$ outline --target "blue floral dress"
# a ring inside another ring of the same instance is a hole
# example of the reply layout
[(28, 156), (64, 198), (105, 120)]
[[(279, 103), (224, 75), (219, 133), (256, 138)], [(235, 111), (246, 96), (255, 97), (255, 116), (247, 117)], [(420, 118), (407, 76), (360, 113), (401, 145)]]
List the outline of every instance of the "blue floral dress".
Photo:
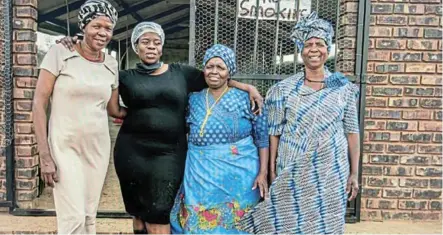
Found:
[(304, 85), (304, 73), (302, 72), (280, 82), (272, 87), (268, 93), (266, 103), (269, 113), (269, 135), (280, 136), (277, 159), (277, 177), (271, 186), (269, 198), (259, 204), (243, 217), (241, 221), (241, 228), (250, 233), (327, 234), (343, 234), (347, 201), (346, 186), (349, 170), (347, 133), (359, 133), (357, 106), (358, 88), (339, 73), (326, 73), (325, 88), (318, 91)]
[[(266, 113), (256, 116), (251, 111), (248, 93), (232, 88), (223, 96), (213, 110), (206, 124), (203, 136), (200, 135), (200, 129), (206, 115), (206, 95), (207, 89), (191, 95), (189, 102), (189, 114), (187, 119), (190, 129), (188, 140), (188, 149), (183, 184), (177, 195), (175, 203), (171, 213), (171, 224), (172, 232), (183, 234), (192, 233), (196, 234), (209, 233), (225, 234), (230, 233), (245, 233), (238, 229), (238, 223), (244, 214), (258, 203), (260, 197), (258, 189), (252, 190), (253, 184), (259, 172), (260, 165), (258, 148), (268, 148), (269, 142)], [(209, 108), (215, 101), (213, 97), (209, 94)]]

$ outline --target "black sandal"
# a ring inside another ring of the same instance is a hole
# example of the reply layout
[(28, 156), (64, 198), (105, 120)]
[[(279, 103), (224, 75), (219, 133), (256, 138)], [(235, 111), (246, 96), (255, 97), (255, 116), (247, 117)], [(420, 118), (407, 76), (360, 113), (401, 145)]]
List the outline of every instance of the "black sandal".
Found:
[(135, 230), (134, 228), (133, 233), (134, 234), (148, 234), (147, 231), (147, 229), (146, 228), (139, 230)]

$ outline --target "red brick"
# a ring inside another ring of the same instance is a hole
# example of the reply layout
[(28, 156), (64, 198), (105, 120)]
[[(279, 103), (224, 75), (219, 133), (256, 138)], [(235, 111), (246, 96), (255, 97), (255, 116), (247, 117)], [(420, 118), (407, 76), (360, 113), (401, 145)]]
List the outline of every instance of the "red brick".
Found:
[(432, 111), (427, 110), (423, 110), (417, 109), (419, 110), (408, 111), (410, 110), (405, 110), (404, 109), (402, 118), (408, 120), (432, 120)]
[(410, 64), (406, 64), (406, 72), (409, 73), (435, 73), (436, 71), (436, 66), (435, 64), (417, 63), (412, 63)]
[(32, 134), (34, 131), (33, 124), (31, 123), (16, 123), (15, 126), (15, 133), (22, 134)]
[(365, 120), (365, 130), (382, 130), (386, 129), (386, 121), (382, 121), (376, 120), (378, 121), (372, 120)]
[(408, 132), (402, 133), (401, 138), (401, 139), (403, 142), (420, 143), (429, 143), (432, 141), (433, 133), (420, 132), (414, 133), (406, 133)]
[(394, 14), (424, 14), (425, 10), (425, 9), (424, 5), (418, 4), (395, 4), (394, 10)]
[(441, 122), (431, 121), (421, 121), (419, 124), (419, 131), (434, 131), (441, 132), (442, 130), (442, 124)]
[(32, 100), (17, 100), (13, 102), (15, 103), (15, 110), (20, 111), (32, 111)]
[(17, 190), (16, 193), (16, 197), (18, 201), (30, 201), (34, 199), (38, 196), (38, 190), (36, 187), (35, 189), (29, 190)]
[(427, 52), (423, 53), (423, 61), (430, 62), (442, 62), (442, 53), (440, 52), (436, 53)]
[(386, 107), (387, 103), (387, 98), (368, 97), (366, 100), (366, 107)]
[(397, 183), (399, 182), (397, 178), (386, 177), (382, 177), (370, 176), (367, 180), (367, 185), (373, 187), (395, 187), (393, 188), (398, 187), (399, 184)]
[(14, 121), (17, 122), (32, 122), (32, 112), (22, 112), (16, 111), (14, 114)]
[(37, 65), (37, 56), (34, 54), (17, 54), (16, 57), (16, 63), (20, 65)]
[(34, 135), (28, 135), (20, 134), (16, 134), (15, 137), (15, 144), (18, 145), (31, 145), (36, 144), (36, 140)]
[(388, 176), (413, 176), (414, 174), (414, 167), (404, 166), (387, 166), (383, 167), (383, 175)]
[(401, 119), (401, 115), (402, 111), (396, 110), (377, 109), (376, 109), (372, 109), (371, 114), (371, 118), (376, 119)]
[(16, 168), (31, 168), (39, 165), (39, 156), (37, 155), (35, 155), (31, 157), (17, 157), (16, 160)]
[(387, 49), (398, 50), (402, 50), (406, 49), (407, 41), (408, 40), (402, 39), (376, 39), (376, 48), (379, 49)]
[(404, 131), (417, 131), (418, 123), (417, 121), (388, 121), (387, 126), (387, 130)]
[(17, 99), (33, 99), (34, 95), (34, 89), (19, 88), (15, 88), (13, 94), (14, 92), (14, 98)]
[(38, 178), (34, 178), (36, 179), (22, 179), (16, 180), (16, 189), (21, 190), (30, 190), (35, 189), (38, 185)]
[(13, 21), (13, 28), (16, 30), (28, 30), (37, 31), (37, 23), (34, 19), (30, 18), (14, 18)]
[(399, 163), (399, 156), (397, 155), (370, 155), (370, 163), (374, 164), (391, 165), (395, 165)]
[(442, 85), (442, 77), (439, 75), (422, 75), (421, 82), (422, 85)]
[(390, 37), (392, 34), (392, 28), (390, 27), (380, 27), (374, 26), (376, 27), (370, 27), (369, 32), (369, 34), (371, 38), (378, 37)]
[(399, 179), (400, 185), (399, 183), (400, 187), (418, 188), (427, 188), (429, 185), (429, 180), (427, 179), (406, 178), (401, 178)]
[(414, 189), (413, 196), (414, 198), (423, 199), (437, 199), (441, 198), (442, 193), (441, 189), (439, 190), (422, 190)]
[(364, 221), (382, 221), (381, 211), (379, 210), (362, 210), (361, 213), (361, 220)]
[(415, 27), (411, 27), (403, 28), (405, 27), (402, 27), (398, 28), (394, 28), (393, 35), (394, 37), (407, 38), (419, 38), (423, 37), (424, 33), (424, 32), (423, 28)]
[(361, 196), (365, 198), (380, 198), (382, 194), (382, 189), (376, 188), (371, 188), (365, 187), (367, 188), (362, 188)]
[(410, 217), (414, 220), (418, 220), (423, 221), (423, 220), (430, 221), (432, 220), (437, 221), (441, 221), (441, 217), (442, 215), (440, 211), (440, 213), (436, 212), (423, 212), (419, 211), (421, 212), (412, 212), (412, 217)]
[(17, 168), (15, 174), (16, 172), (16, 178), (19, 179), (32, 179), (38, 175), (38, 166), (34, 166), (36, 167), (26, 168)]
[(409, 25), (412, 26), (438, 26), (439, 24), (439, 18), (434, 16), (424, 15), (426, 16), (409, 16)]
[(22, 146), (17, 146), (15, 149), (15, 154), (19, 157), (29, 157), (37, 154), (38, 152), (38, 150), (37, 145), (26, 145)]
[(37, 78), (29, 77), (17, 77), (15, 78), (16, 82), (16, 86), (19, 88), (35, 88), (37, 83)]
[[(406, 108), (413, 108), (418, 107), (418, 99), (416, 98), (389, 98), (389, 107)], [(403, 112), (405, 112), (404, 110)]]
[(35, 8), (37, 8), (38, 4), (38, 0), (14, 0), (14, 5), (17, 6), (31, 6)]
[(391, 15), (387, 16), (377, 16), (377, 25), (403, 25), (407, 24), (408, 18), (407, 16), (394, 15)]
[(384, 144), (379, 144), (365, 143), (363, 146), (363, 151), (369, 153), (383, 153), (384, 151)]
[(420, 82), (420, 76), (418, 75), (413, 75), (409, 74), (407, 75), (392, 75), (390, 76), (390, 80), (391, 84), (398, 85), (418, 85)]
[(418, 152), (422, 154), (441, 154), (442, 152), (442, 145), (419, 145)]
[(408, 49), (415, 50), (437, 50), (438, 46), (438, 41), (436, 40), (425, 40), (411, 39), (413, 40), (408, 40), (407, 45)]
[[(367, 83), (370, 84), (388, 84), (389, 77), (388, 75), (384, 75), (378, 74), (376, 75), (370, 75), (367, 79)], [(368, 88), (370, 89), (371, 87), (367, 87), (368, 90)]]
[(433, 165), (442, 166), (442, 156), (433, 156), (432, 163)]
[(422, 201), (404, 200), (399, 200), (398, 203), (398, 209), (409, 210), (426, 210), (427, 208), (428, 202), (426, 201)]
[(366, 208), (371, 209), (397, 209), (397, 200), (379, 199), (368, 199), (367, 202)]
[(390, 52), (388, 51), (378, 51), (372, 50), (368, 52), (368, 60), (373, 61), (390, 61)]
[(372, 86), (372, 91), (371, 95), (374, 96), (385, 96), (389, 97), (396, 96), (402, 96), (403, 90), (402, 88), (398, 87), (379, 86)]
[(442, 74), (443, 70), (443, 68), (442, 64), (438, 64), (437, 67), (437, 73)]
[(412, 189), (383, 189), (383, 198), (399, 198), (397, 199), (404, 198), (411, 198), (412, 196)]
[(403, 211), (381, 211), (383, 220), (408, 220), (412, 217), (412, 213), (411, 212)]
[(430, 98), (422, 98), (420, 101), (420, 107), (428, 109), (441, 109), (442, 105), (442, 99)]
[(402, 164), (409, 165), (429, 165), (433, 159), (429, 156), (415, 156), (411, 155), (413, 156), (402, 156), (400, 160), (401, 165)]
[[(441, 179), (442, 173), (442, 168), (440, 167), (417, 167), (416, 170), (416, 174), (417, 176), (432, 177), (440, 177)], [(428, 184), (424, 185), (427, 186)]]
[(38, 15), (37, 9), (33, 7), (29, 6), (18, 6), (14, 8), (15, 10), (15, 16), (19, 18), (31, 18), (35, 20), (37, 19)]

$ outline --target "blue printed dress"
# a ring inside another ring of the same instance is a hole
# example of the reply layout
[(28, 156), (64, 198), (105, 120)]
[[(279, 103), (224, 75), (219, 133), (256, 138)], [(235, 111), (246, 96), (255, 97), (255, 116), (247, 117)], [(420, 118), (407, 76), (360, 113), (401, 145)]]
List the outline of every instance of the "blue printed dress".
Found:
[[(268, 148), (269, 142), (266, 113), (256, 116), (251, 111), (248, 93), (232, 88), (223, 96), (213, 109), (212, 114), (209, 118), (205, 127), (203, 136), (200, 136), (200, 129), (206, 115), (206, 95), (207, 89), (191, 95), (189, 101), (189, 114), (186, 119), (190, 129), (188, 140), (188, 150), (183, 183), (177, 195), (175, 203), (171, 213), (171, 225), (172, 233), (191, 234), (213, 233), (223, 234), (230, 233), (245, 233), (238, 229), (238, 222), (246, 212), (257, 204), (260, 199), (259, 190), (252, 190), (253, 184), (259, 172), (260, 162), (258, 148)], [(215, 101), (210, 93), (208, 97), (210, 108)]]
[(358, 88), (339, 73), (326, 73), (325, 88), (318, 91), (304, 85), (304, 73), (302, 72), (282, 81), (275, 85), (269, 90), (266, 103), (269, 113), (269, 135), (280, 136), (277, 159), (277, 177), (271, 186), (269, 198), (259, 204), (243, 217), (240, 223), (242, 229), (250, 233), (326, 234), (343, 234), (347, 201), (346, 186), (349, 170), (347, 133), (359, 133), (357, 106)]

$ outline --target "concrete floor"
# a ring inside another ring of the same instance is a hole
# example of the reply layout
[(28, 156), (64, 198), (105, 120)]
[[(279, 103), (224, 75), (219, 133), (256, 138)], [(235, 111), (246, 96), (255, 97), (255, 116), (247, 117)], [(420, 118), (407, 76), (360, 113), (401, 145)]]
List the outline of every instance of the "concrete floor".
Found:
[[(425, 222), (403, 221), (386, 221), (384, 222), (362, 222), (354, 224), (346, 224), (346, 234), (442, 234), (442, 222)], [(15, 216), (11, 215), (6, 212), (0, 212), (0, 234), (13, 234), (23, 233), (28, 234), (32, 233), (37, 234), (48, 234), (56, 232), (56, 221), (55, 217), (29, 217)], [(131, 233), (132, 224), (131, 220), (125, 219), (97, 219), (97, 233), (105, 234), (114, 233), (112, 234), (127, 233), (125, 234)]]

